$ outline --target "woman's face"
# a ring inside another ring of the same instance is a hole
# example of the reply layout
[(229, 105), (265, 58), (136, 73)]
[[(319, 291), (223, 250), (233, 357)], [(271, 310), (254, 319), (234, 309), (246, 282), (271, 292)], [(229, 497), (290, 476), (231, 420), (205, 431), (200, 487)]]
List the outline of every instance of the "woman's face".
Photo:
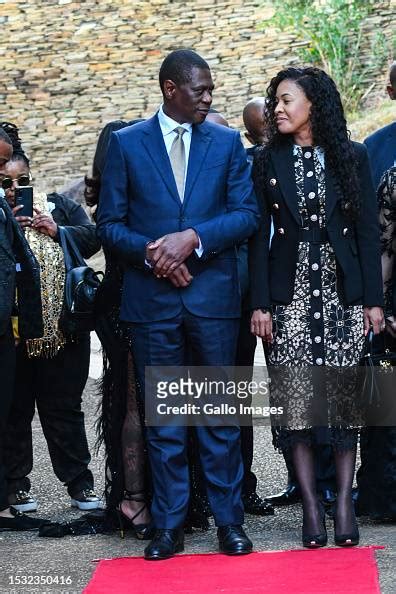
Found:
[[(29, 169), (23, 161), (19, 160), (11, 160), (6, 163), (0, 170), (0, 185), (5, 178), (11, 178), (12, 184), (9, 189), (4, 189), (6, 199), (12, 209), (15, 205), (15, 188), (19, 186), (18, 180), (22, 177), (29, 178)], [(24, 182), (27, 180), (23, 180)]]
[(304, 132), (310, 132), (310, 113), (312, 104), (307, 98), (301, 87), (293, 81), (287, 79), (279, 83), (276, 94), (276, 99), (277, 103), (274, 111), (278, 130), (282, 134), (289, 134), (294, 135)]

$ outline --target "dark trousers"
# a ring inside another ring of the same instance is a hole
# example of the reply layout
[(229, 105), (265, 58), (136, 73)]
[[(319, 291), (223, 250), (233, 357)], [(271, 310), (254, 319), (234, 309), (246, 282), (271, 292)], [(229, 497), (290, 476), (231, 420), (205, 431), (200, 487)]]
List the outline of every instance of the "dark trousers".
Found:
[[(247, 374), (242, 379), (248, 381), (252, 380), (253, 373), (254, 359), (257, 342), (257, 337), (250, 332), (250, 323), (251, 315), (250, 311), (244, 311), (240, 320), (239, 330), (235, 362), (235, 367), (244, 367)], [(241, 450), (244, 470), (243, 485), (242, 490), (245, 495), (256, 491), (257, 483), (257, 478), (251, 469), (253, 461), (253, 426), (241, 426)], [(244, 400), (244, 405), (250, 406), (252, 398), (250, 396)]]
[[(193, 363), (198, 366), (233, 366), (238, 328), (238, 319), (214, 319), (197, 317), (184, 310), (177, 318), (157, 322), (133, 324), (129, 327), (132, 337), (132, 346), (137, 376), (141, 386), (145, 387), (145, 366), (183, 366), (192, 354)], [(153, 491), (152, 514), (155, 527), (173, 529), (182, 526), (187, 513), (189, 498), (189, 478), (187, 448), (188, 440), (188, 428), (184, 426), (153, 427), (149, 426), (146, 432), (148, 451), (152, 474)], [(211, 426), (195, 427), (202, 469), (206, 482), (207, 495), (217, 526), (243, 523), (243, 508), (241, 500), (241, 490), (243, 471), (240, 449), (240, 431), (237, 425), (217, 427)], [(156, 397), (143, 391), (146, 399)]]
[(17, 346), (17, 361), (14, 400), (10, 411), (5, 441), (6, 467), (9, 494), (21, 489), (29, 492), (30, 482), (28, 475), (33, 468), (32, 425), (36, 405), (47, 444), (54, 472), (58, 479), (67, 485), (69, 494), (73, 496), (83, 489), (93, 488), (93, 478), (88, 466), (91, 458), (88, 447), (84, 422), (84, 414), (81, 409), (82, 395), (88, 377), (90, 353), (90, 335), (81, 335), (77, 342), (68, 342), (62, 350), (53, 358), (28, 358), (24, 344)]
[(6, 334), (0, 337), (0, 380), (1, 384), (0, 393), (0, 512), (8, 508), (8, 495), (6, 477), (6, 471), (5, 466), (6, 454), (4, 450), (4, 436), (7, 425), (7, 419), (12, 400), (14, 388), (15, 366), (15, 347), (11, 327)]

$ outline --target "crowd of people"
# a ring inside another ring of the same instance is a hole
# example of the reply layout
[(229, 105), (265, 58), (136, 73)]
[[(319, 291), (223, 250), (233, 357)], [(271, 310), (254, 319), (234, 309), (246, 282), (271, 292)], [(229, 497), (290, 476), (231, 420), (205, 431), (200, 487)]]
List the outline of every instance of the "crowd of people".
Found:
[[(71, 236), (86, 259), (104, 247), (105, 275), (95, 295), (95, 330), (102, 344), (104, 369), (100, 389), (99, 443), (104, 445), (106, 465), (103, 519), (107, 529), (129, 530), (139, 539), (150, 541), (143, 552), (147, 560), (166, 559), (183, 550), (185, 531), (210, 528), (208, 518), (213, 516), (221, 552), (232, 555), (248, 554), (254, 547), (243, 528), (244, 514), (273, 515), (276, 507), (301, 502), (303, 512), (302, 545), (313, 549), (327, 545), (326, 515), (333, 517), (335, 545), (352, 546), (360, 542), (356, 515), (396, 520), (396, 427), (367, 426), (361, 416), (361, 363), (370, 335), (378, 349), (396, 350), (396, 206), (396, 122), (375, 133), (362, 144), (351, 142), (338, 89), (328, 74), (314, 67), (284, 68), (270, 81), (266, 97), (251, 98), (242, 113), (249, 147), (245, 151), (238, 131), (231, 128), (224, 116), (211, 107), (214, 88), (210, 68), (203, 58), (191, 50), (175, 50), (166, 57), (158, 73), (163, 102), (156, 114), (147, 120), (112, 121), (99, 134), (91, 175), (85, 178), (85, 200), (93, 215), (93, 222), (79, 204), (61, 194), (33, 192), (33, 216), (19, 213), (23, 206), (16, 203), (16, 188), (32, 185), (32, 176), (19, 129), (12, 123), (0, 122), (0, 365), (2, 380), (0, 406), (0, 530), (38, 530), (46, 521), (29, 514), (38, 510), (28, 477), (33, 467), (32, 424), (36, 405), (55, 475), (66, 487), (73, 506), (88, 512), (103, 506), (94, 486), (81, 402), (89, 370), (90, 338), (89, 331), (66, 332), (61, 323), (65, 275), (65, 255), (60, 238), (63, 227)], [(254, 436), (252, 423), (207, 423), (145, 423), (145, 405), (153, 396), (146, 369), (234, 368), (235, 378), (252, 379), (257, 339), (262, 339), (271, 382), (270, 403), (284, 412), (271, 418), (274, 447), (283, 453), (289, 480), (284, 490), (263, 499), (257, 491), (257, 478), (252, 470)], [(389, 97), (396, 99), (396, 62), (390, 67)], [(353, 489), (359, 433), (362, 463)]]

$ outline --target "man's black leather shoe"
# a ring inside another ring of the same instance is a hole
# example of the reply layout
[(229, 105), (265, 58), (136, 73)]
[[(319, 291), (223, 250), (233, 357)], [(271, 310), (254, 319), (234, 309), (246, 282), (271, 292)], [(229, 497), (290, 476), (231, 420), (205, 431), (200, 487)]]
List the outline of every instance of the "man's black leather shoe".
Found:
[(245, 512), (249, 514), (262, 516), (267, 515), (274, 515), (274, 508), (269, 502), (262, 499), (256, 492), (251, 492), (253, 493), (246, 494), (242, 496), (242, 500), (244, 507)]
[(184, 535), (183, 530), (177, 529), (158, 529), (155, 534), (150, 544), (145, 548), (144, 555), (145, 560), (160, 560), (167, 559), (184, 550)]
[(300, 492), (297, 486), (293, 484), (289, 484), (284, 490), (272, 496), (265, 497), (265, 500), (274, 506), (282, 506), (291, 505), (297, 503), (301, 501), (301, 497)]
[(253, 547), (252, 543), (243, 530), (242, 526), (236, 525), (231, 525), (229, 526), (219, 527), (217, 531), (219, 542), (219, 550), (224, 553), (230, 555), (239, 555), (251, 553)]
[(325, 506), (326, 505), (332, 505), (335, 503), (336, 499), (336, 494), (333, 490), (329, 489), (323, 489), (320, 494), (321, 495), (321, 499)]
[(336, 500), (336, 494), (333, 490), (329, 489), (323, 489), (320, 493), (320, 497), (328, 515), (331, 515), (333, 505), (335, 504)]

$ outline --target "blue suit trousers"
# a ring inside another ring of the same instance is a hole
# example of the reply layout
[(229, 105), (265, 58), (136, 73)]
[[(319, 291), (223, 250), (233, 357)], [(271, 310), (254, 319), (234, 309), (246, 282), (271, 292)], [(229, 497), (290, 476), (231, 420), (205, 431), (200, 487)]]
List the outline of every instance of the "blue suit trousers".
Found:
[[(144, 394), (145, 366), (184, 366), (187, 360), (198, 366), (233, 366), (234, 362), (239, 323), (239, 319), (215, 319), (195, 316), (184, 309), (178, 317), (167, 320), (131, 324), (132, 346), (137, 377)], [(146, 434), (149, 458), (152, 473), (153, 489), (152, 516), (157, 529), (174, 529), (182, 526), (187, 512), (189, 499), (189, 480), (187, 450), (187, 426), (165, 426), (161, 427), (147, 427)], [(241, 500), (243, 469), (240, 446), (240, 431), (238, 426), (198, 426), (196, 430), (202, 469), (206, 480), (207, 494), (217, 527), (243, 523), (243, 506)]]

